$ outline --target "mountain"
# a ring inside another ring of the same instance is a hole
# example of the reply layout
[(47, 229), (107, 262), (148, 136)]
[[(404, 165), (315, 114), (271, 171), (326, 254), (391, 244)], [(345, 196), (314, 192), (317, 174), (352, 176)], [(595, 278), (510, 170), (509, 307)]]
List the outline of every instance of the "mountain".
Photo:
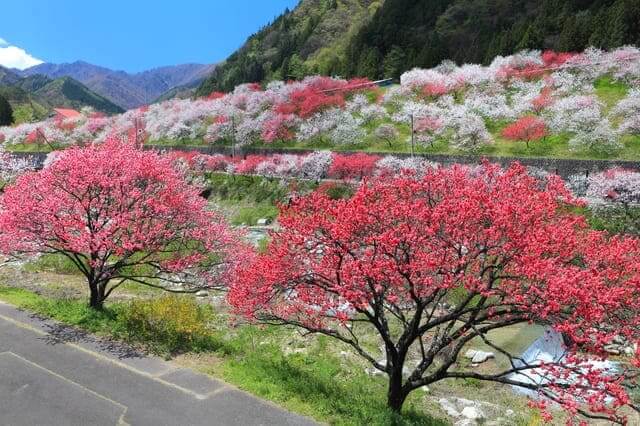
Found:
[(16, 83), (21, 80), (21, 77), (14, 71), (10, 69), (0, 66), (0, 85), (12, 85)]
[(329, 74), (344, 54), (347, 43), (363, 24), (369, 21), (381, 4), (381, 1), (369, 0), (302, 0), (293, 11), (287, 10), (270, 24), (248, 38), (244, 45), (214, 70), (212, 74), (198, 89), (197, 95), (203, 95), (215, 91), (231, 91), (236, 84), (268, 80), (298, 78), (311, 73)]
[(99, 111), (111, 114), (123, 112), (124, 110), (107, 99), (93, 92), (81, 83), (69, 77), (64, 77), (53, 79), (40, 74), (36, 74), (21, 78), (17, 71), (0, 67), (0, 95), (8, 100), (14, 111), (14, 117), (17, 122), (21, 122), (44, 119), (50, 114), (53, 108), (62, 107), (80, 109), (87, 106)]
[(134, 74), (130, 74), (123, 71), (117, 71), (80, 61), (67, 64), (55, 64), (45, 63), (26, 69), (20, 73), (24, 77), (39, 74), (45, 75), (51, 78), (70, 77), (82, 83), (92, 90), (125, 109), (129, 109), (150, 103), (164, 94), (178, 87), (197, 87), (214, 69), (215, 65), (190, 64), (162, 67)]
[(229, 91), (239, 83), (296, 78), (311, 74), (358, 76), (373, 78), (399, 77), (401, 73), (415, 67), (431, 68), (448, 59), (459, 63), (487, 63), (498, 55), (507, 55), (523, 49), (550, 49), (564, 51), (580, 51), (590, 46), (608, 49), (628, 44), (640, 45), (640, 2), (636, 0), (382, 0), (378, 1), (350, 0), (303, 0), (291, 11), (287, 10), (284, 14), (252, 36), (204, 81), (196, 93), (201, 96), (216, 91)]
[(81, 83), (74, 79), (69, 77), (62, 77), (50, 81), (38, 88), (33, 93), (34, 97), (43, 105), (51, 107), (61, 107), (75, 109), (80, 109), (85, 106), (90, 106), (96, 110), (111, 114), (125, 112), (122, 108), (112, 102), (104, 97), (90, 90)]

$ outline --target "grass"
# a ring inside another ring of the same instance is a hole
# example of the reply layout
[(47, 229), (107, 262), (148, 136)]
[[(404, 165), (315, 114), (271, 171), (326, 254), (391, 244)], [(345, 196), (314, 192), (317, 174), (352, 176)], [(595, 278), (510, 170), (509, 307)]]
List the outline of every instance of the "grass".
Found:
[(286, 202), (292, 190), (307, 192), (317, 187), (316, 183), (303, 181), (297, 182), (285, 182), (281, 180), (256, 176), (219, 174), (215, 173), (208, 176), (208, 184), (212, 191), (212, 201), (225, 215), (233, 225), (256, 225), (259, 218), (266, 218), (272, 221), (277, 218), (278, 212), (277, 204)]
[[(401, 416), (396, 415), (385, 408), (385, 380), (369, 378), (360, 368), (347, 368), (334, 356), (327, 354), (328, 341), (319, 338), (307, 353), (287, 356), (273, 340), (285, 339), (292, 334), (286, 329), (273, 327), (259, 328), (254, 326), (230, 327), (218, 318), (203, 344), (201, 340), (196, 347), (181, 349), (186, 352), (205, 352), (212, 361), (196, 366), (200, 370), (215, 375), (254, 394), (278, 403), (290, 410), (313, 417), (317, 420), (337, 425), (446, 425), (445, 421), (435, 419), (420, 409), (422, 403), (418, 391), (411, 395)], [(90, 309), (84, 300), (46, 298), (24, 289), (0, 286), (0, 300), (90, 332), (112, 337), (121, 338), (128, 335), (126, 318), (131, 305), (123, 302), (109, 303), (104, 311), (100, 312)], [(147, 341), (146, 345), (156, 349), (164, 347)]]
[(278, 209), (276, 206), (268, 204), (257, 204), (259, 205), (239, 206), (236, 212), (231, 219), (231, 223), (234, 225), (247, 225), (252, 226), (256, 225), (259, 219), (266, 218), (273, 222), (278, 215)]
[(610, 77), (601, 77), (594, 83), (595, 93), (598, 97), (605, 107), (604, 112), (608, 113), (614, 105), (627, 95), (629, 87), (622, 82), (616, 81)]
[(45, 254), (30, 262), (24, 265), (25, 272), (36, 272), (51, 271), (66, 275), (81, 275), (81, 273), (73, 262), (65, 256), (61, 254)]

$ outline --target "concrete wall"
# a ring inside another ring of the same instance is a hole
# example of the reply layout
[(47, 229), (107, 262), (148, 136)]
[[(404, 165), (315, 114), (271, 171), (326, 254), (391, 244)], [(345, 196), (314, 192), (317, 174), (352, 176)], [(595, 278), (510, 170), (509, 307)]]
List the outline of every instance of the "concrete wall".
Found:
[[(486, 156), (490, 161), (499, 163), (503, 166), (507, 166), (514, 161), (518, 161), (525, 165), (539, 168), (566, 178), (572, 175), (588, 175), (613, 168), (618, 167), (629, 169), (640, 170), (640, 161), (606, 160), (589, 160), (541, 158), (507, 157), (496, 157)], [(195, 151), (205, 154), (216, 154), (231, 155), (233, 150), (229, 147), (201, 146), (155, 146), (149, 145), (145, 149), (172, 151)], [(418, 154), (431, 161), (445, 165), (457, 163), (464, 164), (478, 164), (482, 157), (471, 155)], [(242, 148), (236, 150), (235, 154), (244, 157), (248, 155), (267, 155), (276, 153), (287, 154), (304, 154), (313, 152), (313, 150), (255, 148)], [(29, 158), (41, 165), (44, 161), (47, 154), (41, 153), (16, 153), (17, 156)], [(411, 154), (401, 153), (370, 152), (370, 154), (385, 155), (394, 155), (400, 157), (409, 157)], [(355, 152), (342, 152), (348, 154)]]

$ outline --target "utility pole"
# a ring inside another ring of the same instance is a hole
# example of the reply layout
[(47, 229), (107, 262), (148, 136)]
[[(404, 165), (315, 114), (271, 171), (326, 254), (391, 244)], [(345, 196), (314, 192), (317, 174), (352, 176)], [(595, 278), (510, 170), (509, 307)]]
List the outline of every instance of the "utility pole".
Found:
[(412, 114), (410, 115), (411, 121), (411, 156), (413, 159), (414, 155), (414, 136), (415, 132), (414, 127), (414, 115)]
[(235, 158), (235, 151), (236, 139), (235, 120), (235, 115), (233, 115), (231, 116), (232, 126), (232, 138), (231, 143), (232, 141), (232, 158)]

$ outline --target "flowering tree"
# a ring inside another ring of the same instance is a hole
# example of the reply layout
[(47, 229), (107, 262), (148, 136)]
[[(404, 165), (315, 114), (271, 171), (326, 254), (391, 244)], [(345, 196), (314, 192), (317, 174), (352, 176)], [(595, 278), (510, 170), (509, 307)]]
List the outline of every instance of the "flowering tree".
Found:
[(399, 137), (399, 133), (395, 126), (391, 124), (382, 124), (377, 127), (374, 133), (376, 137), (386, 142), (392, 148), (393, 142)]
[[(280, 213), (281, 230), (272, 234), (268, 251), (242, 267), (232, 285), (228, 298), (237, 313), (254, 320), (277, 325), (291, 325), (340, 340), (388, 377), (387, 404), (397, 412), (414, 389), (445, 379), (470, 378), (513, 385), (537, 391), (575, 413), (624, 422), (615, 410), (630, 403), (623, 379), (629, 372), (623, 364), (617, 372), (602, 371), (589, 363), (589, 352), (606, 358), (605, 345), (620, 335), (634, 343), (640, 339), (640, 311), (634, 301), (640, 297), (639, 241), (633, 238), (612, 237), (590, 230), (582, 217), (567, 211), (566, 205), (577, 205), (557, 177), (550, 177), (544, 188), (518, 163), (505, 171), (487, 163), (478, 169), (459, 167), (428, 170), (423, 178), (404, 176), (363, 183), (350, 200), (333, 200), (319, 192), (300, 199)], [(518, 358), (492, 340), (492, 330), (533, 322), (548, 324), (567, 336), (567, 356), (544, 363), (514, 363), (495, 372), (481, 372), (456, 361), (471, 339), (481, 339), (502, 355)], [(384, 347), (382, 361), (365, 335), (376, 334)], [(545, 381), (528, 381), (517, 378), (536, 371), (545, 377)], [(640, 350), (634, 354), (633, 363), (640, 367)]]
[(525, 116), (503, 129), (502, 134), (506, 139), (517, 141), (524, 141), (529, 149), (529, 143), (533, 141), (537, 141), (544, 138), (548, 134), (546, 126), (543, 120), (539, 118), (531, 116)]
[(361, 179), (366, 176), (372, 176), (377, 163), (380, 158), (379, 156), (360, 153), (343, 155), (334, 153), (333, 156), (333, 160), (328, 172), (329, 177), (340, 179)]
[(134, 282), (173, 291), (193, 291), (198, 288), (220, 285), (242, 256), (244, 249), (219, 215), (206, 211), (206, 201), (198, 196), (198, 189), (187, 185), (182, 174), (172, 166), (172, 159), (152, 152), (138, 150), (130, 145), (109, 139), (105, 144), (64, 150), (55, 161), (42, 171), (25, 173), (7, 189), (0, 200), (0, 250), (9, 256), (25, 256), (51, 253), (62, 255), (69, 259), (86, 278), (90, 293), (90, 307), (100, 309), (105, 299), (119, 286), (126, 282)]
[(424, 145), (429, 145), (433, 147), (433, 144), (437, 136), (441, 135), (443, 128), (442, 120), (428, 116), (425, 117), (421, 117), (416, 120), (413, 130), (416, 135), (416, 138), (418, 142)]

